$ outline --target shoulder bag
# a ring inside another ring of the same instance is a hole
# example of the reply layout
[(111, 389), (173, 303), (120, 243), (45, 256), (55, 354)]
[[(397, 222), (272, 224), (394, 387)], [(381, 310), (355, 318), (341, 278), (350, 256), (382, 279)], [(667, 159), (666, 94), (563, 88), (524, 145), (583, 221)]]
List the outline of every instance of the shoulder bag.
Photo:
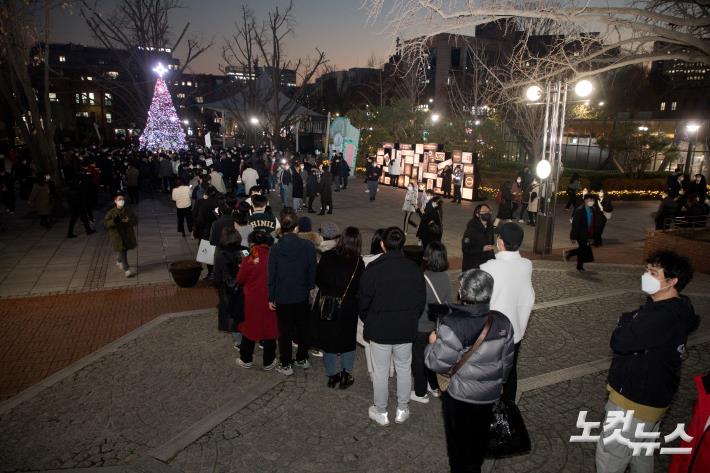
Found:
[(448, 372), (449, 373), (441, 374), (437, 373), (436, 375), (440, 390), (443, 392), (447, 391), (452, 377), (456, 374), (461, 367), (465, 364), (481, 345), (489, 332), (492, 322), (492, 318), (490, 314), (486, 320), (480, 334), (475, 342), (464, 354), (461, 358)]
[(317, 307), (321, 320), (328, 321), (334, 321), (339, 318), (341, 309), (342, 302), (347, 294), (350, 286), (358, 269), (360, 260), (358, 259), (354, 270), (346, 288), (342, 296), (327, 296), (320, 294), (317, 300)]

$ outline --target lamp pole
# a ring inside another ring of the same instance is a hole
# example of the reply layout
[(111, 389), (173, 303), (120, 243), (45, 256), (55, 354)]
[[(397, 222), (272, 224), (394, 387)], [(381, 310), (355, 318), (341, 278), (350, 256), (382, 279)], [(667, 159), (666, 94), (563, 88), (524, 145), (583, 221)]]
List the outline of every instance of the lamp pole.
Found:
[(694, 142), (693, 137), (697, 138), (697, 133), (700, 126), (696, 124), (689, 124), (685, 127), (688, 133), (688, 147), (684, 171), (686, 174), (690, 174), (692, 171), (692, 163)]

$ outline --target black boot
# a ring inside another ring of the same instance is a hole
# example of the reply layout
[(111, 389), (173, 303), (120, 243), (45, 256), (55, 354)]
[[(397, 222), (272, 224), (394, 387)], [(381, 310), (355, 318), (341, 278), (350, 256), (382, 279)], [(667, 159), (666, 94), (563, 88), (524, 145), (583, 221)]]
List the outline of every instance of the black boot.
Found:
[(341, 375), (339, 372), (338, 374), (330, 376), (329, 377), (327, 385), (330, 388), (335, 388), (341, 381)]
[(351, 386), (354, 382), (354, 380), (353, 376), (349, 373), (347, 371), (343, 370), (340, 375), (340, 389), (346, 389)]

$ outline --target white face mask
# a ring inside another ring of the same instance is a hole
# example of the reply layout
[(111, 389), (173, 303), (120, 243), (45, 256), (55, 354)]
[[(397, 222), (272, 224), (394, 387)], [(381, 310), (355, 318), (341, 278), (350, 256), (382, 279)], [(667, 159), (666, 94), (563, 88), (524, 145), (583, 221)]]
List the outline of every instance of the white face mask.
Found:
[(521, 183), (521, 179), (517, 179), (517, 183)]
[(653, 277), (650, 273), (647, 272), (642, 275), (641, 280), (641, 288), (644, 293), (651, 295), (655, 294), (662, 289), (660, 281)]
[(119, 208), (123, 208), (125, 204), (125, 200), (117, 200), (116, 202), (116, 206)]

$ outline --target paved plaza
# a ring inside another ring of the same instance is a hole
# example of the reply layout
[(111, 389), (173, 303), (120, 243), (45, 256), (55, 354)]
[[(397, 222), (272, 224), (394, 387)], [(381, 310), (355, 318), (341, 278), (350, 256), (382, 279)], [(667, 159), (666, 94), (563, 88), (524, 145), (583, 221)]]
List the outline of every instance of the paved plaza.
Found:
[[(426, 405), (411, 403), (412, 417), (404, 424), (378, 428), (366, 415), (373, 398), (361, 348), (357, 351), (354, 386), (344, 391), (327, 389), (321, 360), (311, 360), (314, 366), (287, 379), (277, 373), (237, 368), (229, 336), (217, 331), (212, 288), (177, 289), (170, 285), (167, 263), (194, 256), (195, 242), (176, 235), (173, 209), (161, 195), (139, 204), (139, 250), (131, 255), (139, 277), (127, 279), (114, 267), (105, 232), (65, 241), (65, 220), (47, 233), (21, 214), (0, 237), (3, 261), (13, 261), (0, 282), (0, 375), (19, 376), (29, 360), (40, 366), (50, 357), (54, 362), (32, 383), (25, 379), (0, 398), (0, 472), (68, 471), (78, 473), (151, 472), (326, 472), (447, 471), (440, 402), (436, 399)], [(520, 407), (532, 437), (533, 451), (528, 455), (485, 463), (488, 472), (594, 472), (594, 444), (570, 444), (579, 410), (590, 410), (588, 419), (600, 421), (605, 397), (605, 376), (610, 362), (609, 337), (621, 312), (639, 306), (640, 248), (654, 203), (618, 203), (597, 260), (624, 264), (594, 263), (584, 275), (576, 272), (573, 264), (543, 259), (534, 262), (535, 308), (522, 346), (519, 363)], [(376, 228), (401, 223), (402, 190), (384, 189), (372, 205), (358, 182), (335, 196), (335, 214), (327, 218), (342, 226), (355, 225), (363, 229), (367, 241)], [(680, 389), (660, 431), (667, 435), (678, 422), (689, 422), (695, 394), (691, 376), (710, 367), (710, 324), (704, 322), (691, 338)], [(460, 257), (459, 240), (474, 205), (466, 202), (461, 207), (445, 206), (445, 240), (454, 260)], [(686, 290), (702, 318), (710, 311), (710, 276), (698, 274)], [(79, 343), (84, 350), (57, 359), (52, 345), (58, 338), (65, 348)], [(555, 247), (568, 245), (566, 215), (559, 216)], [(666, 471), (669, 459), (658, 456), (656, 471)], [(527, 231), (525, 249), (531, 249), (531, 231)], [(9, 349), (5, 341), (23, 340)], [(455, 263), (450, 275), (454, 281), (458, 274)], [(314, 228), (324, 217), (315, 217)]]

